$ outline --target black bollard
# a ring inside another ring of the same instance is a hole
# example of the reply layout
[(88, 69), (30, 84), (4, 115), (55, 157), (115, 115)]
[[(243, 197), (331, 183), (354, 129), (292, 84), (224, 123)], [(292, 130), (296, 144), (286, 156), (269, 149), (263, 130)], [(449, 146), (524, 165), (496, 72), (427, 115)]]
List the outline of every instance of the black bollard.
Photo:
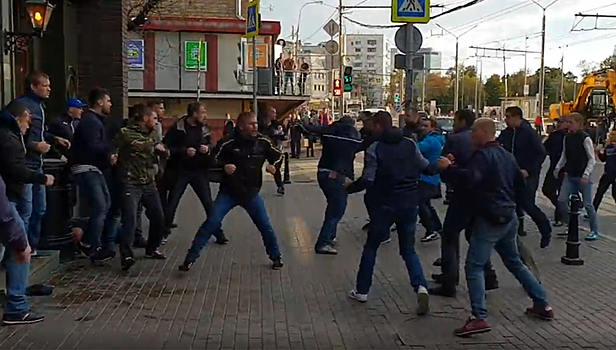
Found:
[(284, 155), (284, 163), (285, 167), (284, 172), (284, 184), (289, 184), (291, 183), (290, 176), (289, 159), (289, 155), (288, 152), (285, 152)]
[(582, 201), (577, 193), (571, 195), (569, 200), (570, 204), (569, 218), (568, 235), (566, 245), (566, 254), (561, 258), (561, 262), (566, 265), (579, 266), (583, 265), (584, 261), (580, 256), (580, 246), (581, 244), (579, 236), (579, 216), (582, 205)]

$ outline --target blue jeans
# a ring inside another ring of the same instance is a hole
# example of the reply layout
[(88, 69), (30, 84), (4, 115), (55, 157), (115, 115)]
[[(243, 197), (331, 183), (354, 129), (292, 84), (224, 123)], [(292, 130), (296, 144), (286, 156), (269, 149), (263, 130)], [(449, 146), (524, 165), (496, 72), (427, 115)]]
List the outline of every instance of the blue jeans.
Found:
[(381, 243), (389, 234), (391, 225), (395, 223), (397, 228), (400, 253), (406, 265), (411, 283), (415, 291), (421, 286), (427, 286), (420, 261), (414, 247), (415, 243), (415, 233), (418, 211), (417, 207), (409, 207), (404, 205), (397, 207), (387, 207), (381, 206), (371, 208), (371, 224), (367, 239), (364, 247), (357, 276), (356, 291), (361, 294), (368, 294), (370, 288), (372, 283), (372, 277), (376, 260), (377, 251)]
[(533, 274), (521, 260), (517, 245), (517, 231), (518, 221), (516, 216), (512, 213), (511, 218), (507, 224), (501, 225), (494, 225), (482, 216), (477, 216), (474, 221), (473, 228), (474, 228), (467, 254), (465, 267), (467, 283), (473, 315), (479, 319), (485, 319), (487, 315), (485, 284), (485, 266), (490, 260), (490, 256), (493, 248), (497, 251), (506, 267), (522, 285), (535, 304), (543, 308), (548, 305), (546, 294), (544, 289)]
[(240, 206), (244, 208), (261, 234), (262, 238), (267, 254), (272, 261), (281, 257), (277, 241), (276, 235), (270, 222), (263, 199), (259, 194), (252, 198), (240, 201), (222, 188), (216, 197), (212, 214), (207, 219), (201, 226), (197, 232), (186, 257), (187, 261), (194, 262), (199, 256), (202, 249), (206, 246), (208, 241), (214, 233), (220, 230), (225, 217), (235, 206)]
[(104, 176), (97, 172), (91, 171), (74, 175), (74, 180), (84, 194), (84, 197), (88, 200), (91, 211), (87, 226), (85, 230), (83, 239), (84, 243), (91, 245), (93, 250), (99, 247), (101, 247), (102, 243), (101, 239), (107, 215), (111, 205), (111, 199), (109, 190)]
[(589, 221), (591, 232), (599, 232), (597, 214), (593, 205), (592, 188), (592, 184), (590, 181), (586, 184), (582, 183), (582, 178), (576, 178), (565, 175), (559, 196), (559, 201), (561, 208), (561, 212), (568, 213), (569, 199), (570, 195), (577, 193), (581, 193), (584, 208), (585, 208), (589, 216)]
[(327, 205), (323, 224), (315, 246), (315, 250), (327, 245), (331, 245), (333, 240), (337, 237), (337, 226), (344, 215), (347, 206), (348, 194), (343, 185), (345, 178), (341, 175), (337, 175), (334, 173), (319, 171), (317, 177), (319, 185), (325, 196), (327, 201)]
[[(7, 299), (4, 313), (7, 315), (22, 315), (30, 311), (30, 307), (26, 295), (26, 289), (28, 285), (29, 269), (29, 264), (18, 264), (15, 260), (15, 253), (12, 249), (8, 248), (5, 252), (3, 260), (6, 270), (6, 289)], [(17, 203), (11, 203), (11, 212), (17, 223), (25, 233), (26, 228), (24, 222), (19, 214), (17, 210)]]
[(24, 187), (24, 203), (18, 203), (19, 211), (27, 229), (28, 239), (29, 243), (33, 250), (37, 249), (40, 238), (42, 221), (46, 211), (46, 190), (44, 185), (38, 184), (26, 184)]

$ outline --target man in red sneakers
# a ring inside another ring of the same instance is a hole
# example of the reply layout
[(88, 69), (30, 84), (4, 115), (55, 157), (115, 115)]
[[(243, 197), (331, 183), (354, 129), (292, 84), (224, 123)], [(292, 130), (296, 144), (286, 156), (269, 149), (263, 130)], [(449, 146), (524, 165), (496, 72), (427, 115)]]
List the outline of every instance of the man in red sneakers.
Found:
[(462, 337), (491, 331), (491, 325), (485, 321), (487, 314), (485, 283), (485, 265), (489, 262), (492, 248), (498, 252), (506, 267), (523, 286), (533, 301), (533, 306), (525, 311), (529, 314), (547, 320), (552, 320), (554, 316), (553, 310), (549, 307), (545, 290), (534, 275), (522, 261), (518, 252), (516, 239), (518, 222), (516, 212), (516, 202), (524, 193), (525, 181), (514, 157), (495, 141), (495, 122), (489, 118), (479, 118), (472, 127), (472, 143), (476, 150), (465, 168), (458, 167), (447, 158), (440, 158), (439, 168), (447, 182), (466, 187), (475, 193), (470, 202), (474, 219), (473, 232), (467, 254), (465, 267), (472, 312), (471, 316), (462, 328), (455, 330), (455, 335)]

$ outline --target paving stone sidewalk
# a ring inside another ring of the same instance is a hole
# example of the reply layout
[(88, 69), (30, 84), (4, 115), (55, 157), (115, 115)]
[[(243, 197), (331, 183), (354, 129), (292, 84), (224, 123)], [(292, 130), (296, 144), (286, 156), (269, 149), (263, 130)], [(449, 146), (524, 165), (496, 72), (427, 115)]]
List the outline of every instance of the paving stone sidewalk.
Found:
[[(285, 267), (280, 271), (271, 271), (259, 234), (241, 209), (234, 210), (224, 222), (224, 229), (232, 242), (226, 246), (210, 245), (190, 273), (182, 274), (177, 271), (195, 231), (205, 217), (193, 193), (188, 191), (178, 213), (179, 226), (164, 249), (170, 259), (163, 261), (140, 260), (129, 274), (122, 274), (117, 258), (106, 267), (92, 267), (83, 259), (66, 265), (49, 281), (57, 286), (53, 297), (34, 300), (34, 304), (47, 315), (45, 323), (29, 326), (0, 328), (0, 349), (359, 349), (616, 349), (616, 303), (613, 296), (616, 267), (616, 243), (609, 239), (581, 245), (587, 263), (579, 268), (560, 264), (565, 242), (557, 239), (548, 250), (539, 251), (538, 235), (534, 232), (523, 240), (533, 250), (556, 314), (554, 322), (544, 322), (526, 317), (522, 311), (531, 304), (522, 289), (505, 270), (498, 257), (494, 259), (502, 287), (487, 296), (493, 332), (462, 340), (453, 336), (453, 329), (460, 326), (468, 315), (469, 305), (465, 287), (461, 286), (457, 299), (431, 298), (431, 315), (420, 318), (414, 315), (415, 299), (395, 243), (384, 245), (380, 250), (369, 302), (361, 305), (346, 297), (353, 286), (365, 235), (361, 228), (367, 219), (361, 195), (352, 195), (347, 213), (339, 228), (340, 252), (339, 256), (315, 256), (313, 246), (322, 221), (325, 201), (314, 180), (316, 160), (291, 161), (293, 184), (288, 186), (285, 197), (276, 197), (271, 179), (265, 183), (263, 194), (284, 255)], [(429, 264), (439, 255), (439, 242), (417, 245), (426, 275), (439, 271)], [(445, 207), (439, 204), (438, 210), (444, 214)]]

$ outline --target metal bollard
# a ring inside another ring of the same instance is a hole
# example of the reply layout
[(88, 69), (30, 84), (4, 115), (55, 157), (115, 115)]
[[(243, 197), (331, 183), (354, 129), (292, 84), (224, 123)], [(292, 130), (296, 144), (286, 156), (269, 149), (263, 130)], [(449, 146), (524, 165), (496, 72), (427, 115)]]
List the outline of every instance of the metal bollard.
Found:
[(580, 266), (584, 264), (584, 260), (580, 256), (580, 246), (581, 244), (579, 236), (579, 217), (582, 206), (582, 201), (577, 193), (571, 195), (569, 199), (570, 208), (569, 215), (568, 235), (566, 245), (566, 251), (565, 256), (561, 257), (561, 261), (563, 264), (575, 266)]
[(288, 152), (285, 152), (284, 155), (284, 167), (285, 165), (284, 174), (284, 184), (291, 184), (290, 175), (289, 160), (289, 156)]

